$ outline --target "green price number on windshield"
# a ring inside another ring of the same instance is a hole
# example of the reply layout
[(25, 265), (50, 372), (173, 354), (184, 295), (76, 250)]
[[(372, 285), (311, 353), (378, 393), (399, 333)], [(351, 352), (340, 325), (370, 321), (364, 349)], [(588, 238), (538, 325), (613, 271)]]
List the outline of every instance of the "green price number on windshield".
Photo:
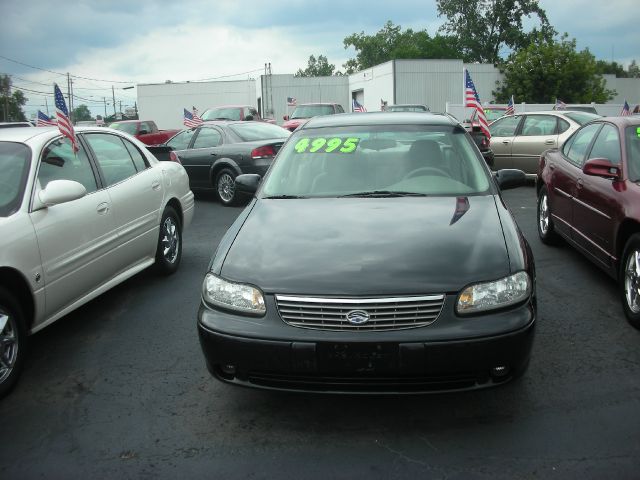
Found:
[(640, 127), (637, 127), (636, 132), (638, 137), (640, 137)]
[(334, 137), (329, 139), (322, 137), (318, 137), (316, 138), (302, 138), (295, 144), (294, 149), (297, 153), (353, 153), (356, 149), (360, 139), (355, 137), (343, 138)]

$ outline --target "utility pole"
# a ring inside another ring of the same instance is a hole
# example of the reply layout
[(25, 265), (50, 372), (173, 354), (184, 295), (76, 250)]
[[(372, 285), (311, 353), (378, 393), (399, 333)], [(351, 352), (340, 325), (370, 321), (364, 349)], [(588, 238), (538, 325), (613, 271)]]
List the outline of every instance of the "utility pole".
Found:
[(67, 73), (67, 104), (69, 108), (68, 112), (71, 123), (73, 123), (72, 114), (71, 103), (72, 99), (71, 94), (71, 85), (70, 76), (68, 72)]
[(114, 88), (112, 84), (112, 92), (113, 104), (114, 116), (114, 120), (117, 120), (116, 115), (116, 106), (115, 97)]
[(106, 97), (103, 97), (104, 105), (104, 117), (106, 120), (107, 114), (107, 106)]
[(49, 116), (48, 103), (47, 97), (45, 95), (44, 100), (45, 98), (45, 104), (47, 116)]

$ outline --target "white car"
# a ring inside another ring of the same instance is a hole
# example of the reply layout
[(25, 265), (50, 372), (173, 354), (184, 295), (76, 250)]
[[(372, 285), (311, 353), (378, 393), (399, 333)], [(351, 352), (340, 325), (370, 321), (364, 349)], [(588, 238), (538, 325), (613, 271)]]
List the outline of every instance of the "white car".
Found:
[(55, 127), (0, 130), (0, 397), (7, 393), (15, 383), (22, 367), (28, 335), (38, 331), (104, 292), (151, 265), (164, 274), (172, 274), (179, 266), (182, 250), (182, 230), (190, 224), (194, 213), (194, 199), (185, 169), (177, 162), (160, 162), (136, 139), (124, 133), (97, 127), (76, 129), (79, 151), (75, 155), (70, 142)]

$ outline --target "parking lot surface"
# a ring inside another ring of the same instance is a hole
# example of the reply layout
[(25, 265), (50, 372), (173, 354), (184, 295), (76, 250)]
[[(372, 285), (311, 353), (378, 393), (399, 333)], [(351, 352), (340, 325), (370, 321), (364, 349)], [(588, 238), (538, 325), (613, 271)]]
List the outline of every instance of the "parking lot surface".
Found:
[(614, 281), (569, 246), (547, 247), (537, 239), (535, 192), (530, 186), (504, 192), (505, 199), (531, 245), (536, 260), (539, 316), (530, 370), (520, 380), (495, 389), (466, 393), (397, 397), (341, 396), (274, 393), (237, 388), (216, 382), (206, 370), (195, 327), (202, 279), (215, 246), (242, 208), (225, 208), (208, 196), (198, 195), (194, 223), (184, 236), (183, 262), (177, 274), (163, 279), (149, 271), (140, 274), (33, 336), (25, 370), (17, 388), (0, 402), (3, 442), (0, 451), (0, 478), (440, 478), (455, 479), (574, 478), (637, 478), (640, 465), (640, 333), (626, 323)]

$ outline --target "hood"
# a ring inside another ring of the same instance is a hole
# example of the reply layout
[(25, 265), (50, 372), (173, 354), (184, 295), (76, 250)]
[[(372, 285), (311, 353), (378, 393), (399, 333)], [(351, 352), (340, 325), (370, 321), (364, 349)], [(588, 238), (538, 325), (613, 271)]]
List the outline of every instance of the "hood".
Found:
[(227, 279), (253, 284), (268, 293), (323, 295), (394, 295), (457, 292), (469, 283), (500, 278), (510, 273), (506, 244), (494, 197), (489, 195), (474, 197), (423, 197), (307, 199), (259, 199), (229, 249), (220, 272)]
[(284, 128), (292, 131), (296, 129), (296, 128), (310, 119), (306, 118), (297, 118), (295, 119), (291, 119), (286, 121), (282, 124), (282, 128)]

